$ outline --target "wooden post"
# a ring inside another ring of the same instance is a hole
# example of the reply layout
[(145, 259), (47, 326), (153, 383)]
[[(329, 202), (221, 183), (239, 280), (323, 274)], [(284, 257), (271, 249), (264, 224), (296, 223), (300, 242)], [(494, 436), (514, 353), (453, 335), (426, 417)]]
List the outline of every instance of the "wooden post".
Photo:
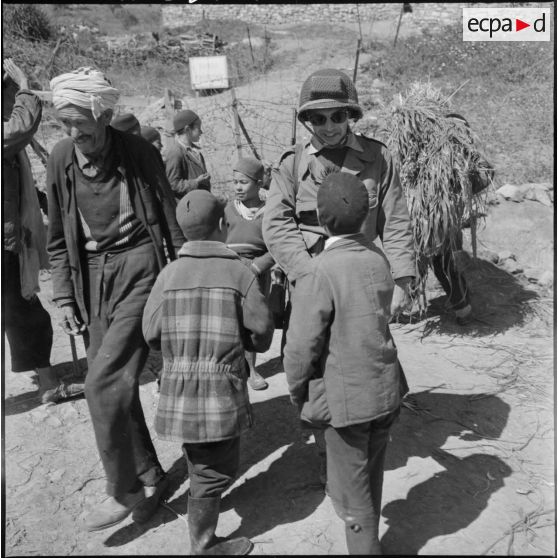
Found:
[(237, 116), (240, 127), (242, 131), (243, 132), (248, 144), (257, 160), (261, 160), (261, 158), (258, 153), (249, 135), (239, 114), (237, 112)]
[(356, 83), (358, 68), (359, 57), (361, 45), (361, 38), (359, 38), (357, 42), (357, 46), (355, 62), (353, 77), (353, 82), (356, 86)]
[(164, 88), (164, 97), (165, 111), (167, 118), (167, 129), (173, 131), (173, 120), (175, 113), (175, 99), (173, 94), (169, 88)]
[(250, 50), (252, 62), (252, 64), (255, 64), (255, 62), (252, 44), (250, 35), (249, 26), (247, 25), (246, 27)]
[(402, 5), (398, 21), (398, 23), (393, 45), (395, 47), (397, 41), (398, 35), (400, 28), (401, 21), (404, 11), (404, 4), (402, 4)]
[(295, 145), (296, 143), (296, 136), (297, 116), (297, 112), (296, 108), (293, 108), (292, 128), (291, 131), (291, 145)]
[(237, 107), (237, 101), (235, 93), (234, 87), (231, 87), (230, 92), (231, 90), (232, 105), (234, 125), (234, 133), (236, 146), (237, 148), (238, 156), (242, 158), (242, 149), (240, 133), (240, 128), (238, 112)]

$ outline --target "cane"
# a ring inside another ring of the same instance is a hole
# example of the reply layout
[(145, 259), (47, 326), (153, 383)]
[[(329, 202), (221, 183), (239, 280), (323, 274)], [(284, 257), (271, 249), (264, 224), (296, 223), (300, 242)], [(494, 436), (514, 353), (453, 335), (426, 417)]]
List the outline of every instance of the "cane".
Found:
[(80, 371), (78, 359), (76, 346), (75, 339), (74, 335), (69, 334), (69, 338), (70, 336), (70, 341), (72, 356), (73, 364), (73, 368), (75, 376), (78, 378), (81, 376), (81, 371)]

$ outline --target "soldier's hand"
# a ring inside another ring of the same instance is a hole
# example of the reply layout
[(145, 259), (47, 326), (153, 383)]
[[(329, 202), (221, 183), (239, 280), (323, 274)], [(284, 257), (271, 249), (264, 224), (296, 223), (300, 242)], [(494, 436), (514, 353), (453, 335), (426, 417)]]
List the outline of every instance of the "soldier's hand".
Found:
[(412, 307), (411, 287), (412, 283), (412, 277), (405, 277), (396, 279), (394, 289), (391, 307), (391, 317), (397, 316), (399, 314), (406, 311), (410, 311)]
[(65, 333), (69, 335), (80, 335), (85, 329), (85, 325), (77, 316), (74, 304), (70, 304), (60, 307), (60, 324)]

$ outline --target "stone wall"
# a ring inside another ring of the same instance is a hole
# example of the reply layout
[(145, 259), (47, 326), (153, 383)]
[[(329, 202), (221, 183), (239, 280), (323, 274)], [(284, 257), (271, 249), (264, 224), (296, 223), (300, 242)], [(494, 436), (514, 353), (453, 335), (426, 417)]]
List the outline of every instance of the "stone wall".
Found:
[[(197, 22), (204, 17), (210, 19), (237, 19), (255, 24), (285, 24), (323, 22), (357, 23), (359, 16), (361, 23), (369, 24), (375, 21), (390, 21), (397, 24), (402, 7), (402, 3), (367, 3), (357, 4), (348, 3), (318, 4), (221, 4), (211, 5), (195, 3), (191, 4), (171, 5), (162, 6), (162, 24), (166, 29), (174, 28)], [(474, 3), (411, 3), (412, 12), (403, 14), (404, 24), (421, 28), (432, 25), (441, 26), (461, 21), (463, 7), (485, 6), (496, 7), (509, 7), (510, 3), (496, 3), (492, 4)], [(522, 3), (526, 8), (549, 4), (538, 3)]]

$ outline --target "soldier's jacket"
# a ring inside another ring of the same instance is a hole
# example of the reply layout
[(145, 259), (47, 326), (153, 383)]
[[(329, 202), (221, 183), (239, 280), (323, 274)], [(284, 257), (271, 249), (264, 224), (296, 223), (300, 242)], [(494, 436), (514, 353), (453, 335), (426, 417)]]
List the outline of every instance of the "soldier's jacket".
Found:
[[(278, 167), (274, 169), (263, 221), (263, 235), (270, 252), (292, 283), (304, 272), (305, 265), (311, 258), (310, 254), (318, 251), (326, 234), (316, 220), (317, 194), (325, 169), (317, 156), (317, 151), (309, 141), (300, 148), (300, 156), (295, 156), (296, 148), (292, 147), (282, 155)], [(398, 172), (385, 145), (376, 140), (350, 133), (345, 147), (346, 153), (341, 171), (357, 175), (363, 182), (368, 190), (370, 211), (362, 229), (366, 237), (373, 242), (379, 235), (385, 253), (389, 261), (393, 278), (415, 276), (414, 249), (411, 225), (404, 194), (400, 184)], [(298, 161), (296, 172), (294, 168), (296, 157)]]

